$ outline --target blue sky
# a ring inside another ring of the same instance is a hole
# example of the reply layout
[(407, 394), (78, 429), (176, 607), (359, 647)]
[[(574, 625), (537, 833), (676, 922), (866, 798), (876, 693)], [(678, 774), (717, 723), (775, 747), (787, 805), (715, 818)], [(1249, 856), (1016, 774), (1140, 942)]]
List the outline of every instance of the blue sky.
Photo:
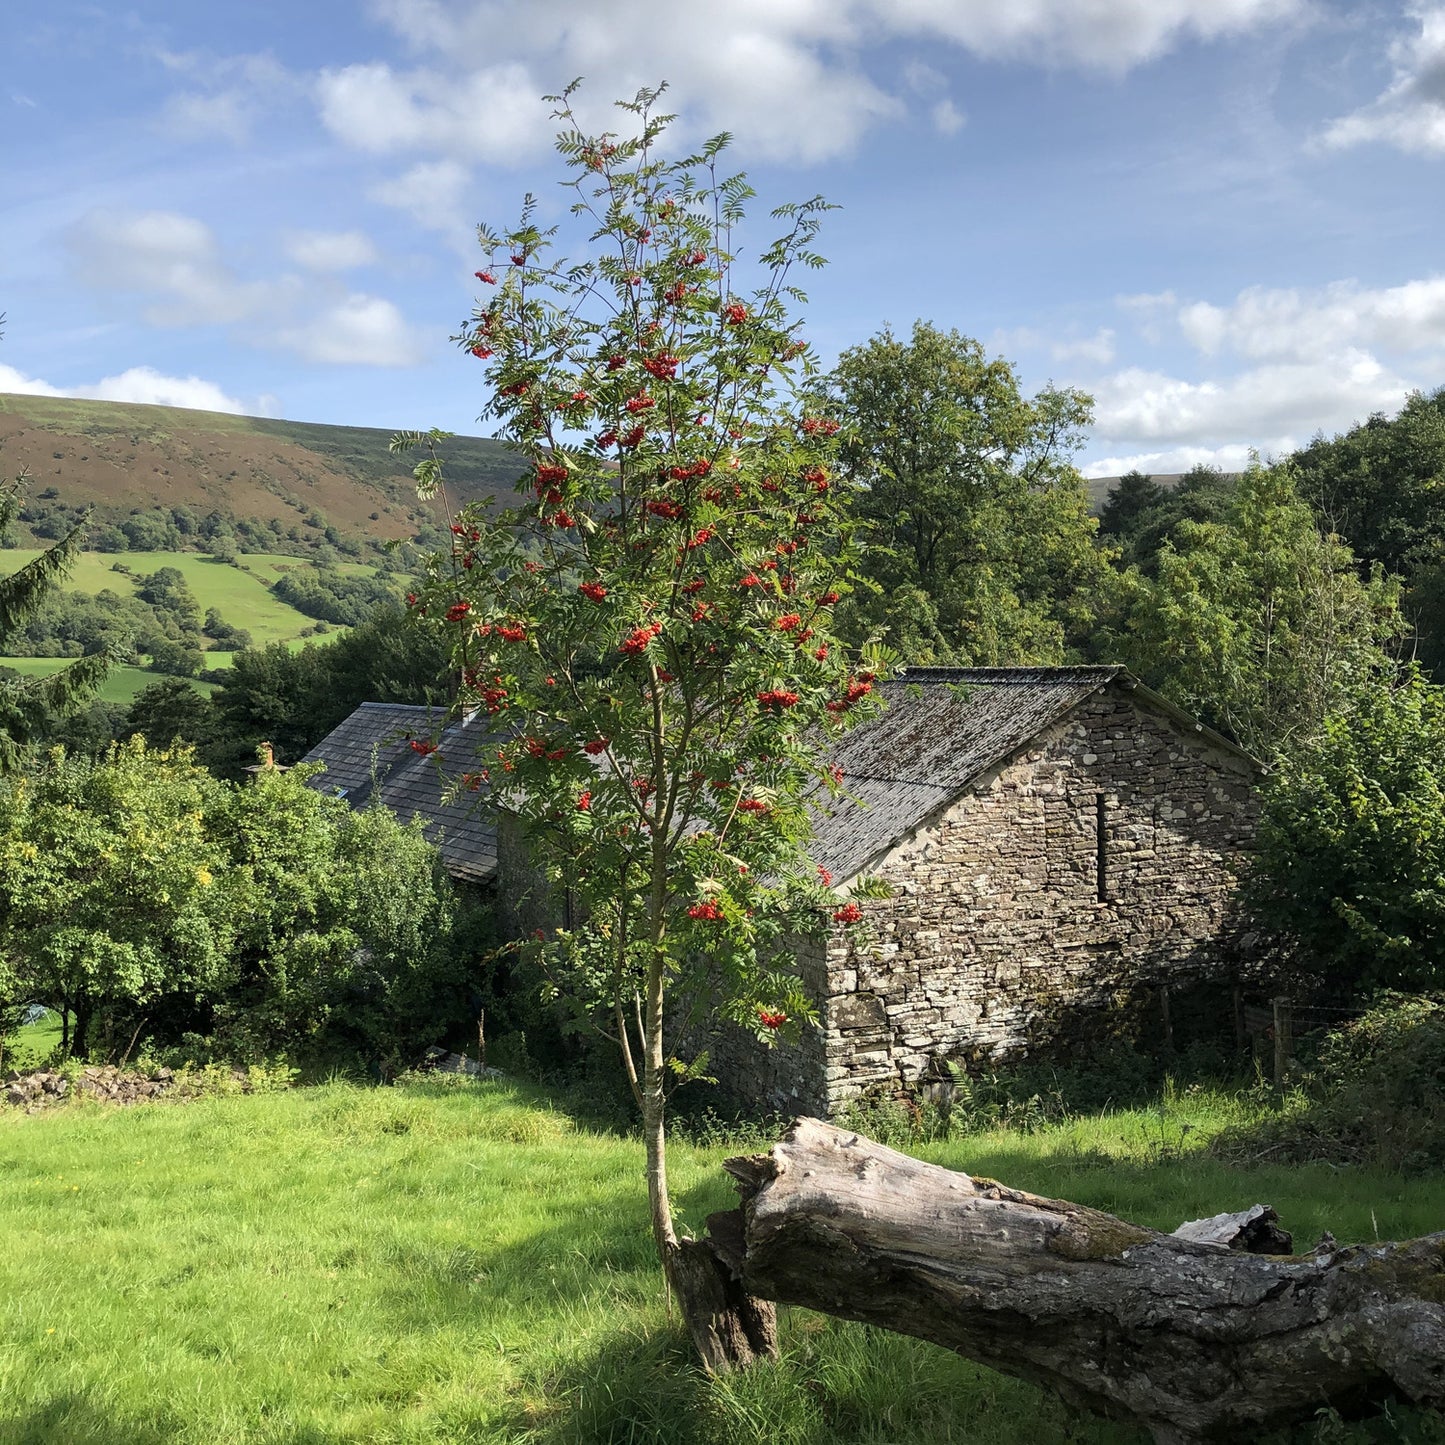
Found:
[(613, 99), (665, 78), (683, 142), (725, 127), (765, 206), (821, 192), (838, 204), (821, 237), (831, 266), (810, 282), (809, 333), (826, 362), (889, 324), (903, 332), (919, 317), (976, 337), (1015, 363), (1025, 387), (1072, 383), (1096, 397), (1096, 423), (1079, 463), (1090, 473), (1239, 463), (1252, 447), (1272, 455), (1445, 383), (1445, 265), (1440, 244), (1445, 174), (1445, 2), (1348, 0), (711, 0), (707, 6), (644, 0), (249, 0), (245, 4), (150, 0), (129, 6), (11, 0), (0, 17), (5, 225), (0, 254), (0, 388), (208, 407), (336, 423), (480, 431), (479, 370), (448, 341), (472, 303), (475, 222), (508, 223), (529, 188), (563, 215), (545, 94), (581, 74), (595, 120)]

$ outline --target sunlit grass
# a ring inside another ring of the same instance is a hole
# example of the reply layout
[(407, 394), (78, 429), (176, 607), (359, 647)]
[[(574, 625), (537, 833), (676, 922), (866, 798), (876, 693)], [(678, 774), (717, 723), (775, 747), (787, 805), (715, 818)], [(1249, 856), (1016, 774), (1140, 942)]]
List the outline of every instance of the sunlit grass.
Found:
[[(582, 1126), (539, 1090), (508, 1084), (370, 1089), (334, 1084), (281, 1094), (119, 1110), (82, 1105), (32, 1117), (0, 1111), (0, 1442), (124, 1445), (488, 1441), (666, 1442), (671, 1445), (803, 1442), (1141, 1442), (1137, 1431), (1073, 1416), (1052, 1397), (915, 1341), (797, 1311), (785, 1316), (783, 1363), (720, 1382), (698, 1374), (664, 1301), (647, 1228), (638, 1142)], [(1037, 1192), (1077, 1199), (1160, 1227), (1264, 1199), (1305, 1237), (1327, 1226), (1342, 1240), (1417, 1233), (1440, 1226), (1445, 1190), (1440, 1180), (1401, 1180), (1351, 1171), (1234, 1169), (1204, 1157), (1195, 1142), (1242, 1108), (1221, 1095), (1177, 1099), (1166, 1111), (1118, 1113), (1025, 1136), (995, 1133), (918, 1152)], [(732, 1198), (718, 1165), (728, 1149), (675, 1145), (671, 1171), (682, 1214), (693, 1226)], [(1390, 1438), (1427, 1440), (1429, 1416)]]

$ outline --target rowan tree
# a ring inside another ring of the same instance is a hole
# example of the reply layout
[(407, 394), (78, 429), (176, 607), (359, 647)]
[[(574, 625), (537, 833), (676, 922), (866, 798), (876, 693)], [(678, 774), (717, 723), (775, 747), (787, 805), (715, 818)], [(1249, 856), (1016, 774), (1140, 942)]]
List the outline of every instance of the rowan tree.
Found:
[[(496, 736), (463, 780), (516, 817), (551, 888), (570, 892), (570, 926), (546, 930), (526, 945), (581, 1015), (605, 1021), (642, 1114), (653, 1233), (669, 1278), (688, 1301), (667, 1185), (664, 1118), (670, 1088), (705, 1071), (707, 1060), (680, 1047), (688, 1017), (723, 1017), (770, 1042), (813, 1016), (784, 946), (790, 934), (859, 915), (807, 861), (808, 793), (847, 785), (825, 762), (829, 739), (876, 705), (875, 679), (888, 661), (875, 646), (852, 658), (831, 634), (832, 609), (849, 590), (858, 552), (834, 458), (838, 423), (803, 403), (817, 369), (788, 304), (806, 301), (792, 274), (823, 263), (811, 248), (825, 205), (819, 198), (773, 211), (784, 232), (743, 272), (739, 237), (752, 191), (743, 177), (719, 172), (726, 135), (677, 160), (664, 157), (657, 90), (622, 104), (633, 132), (587, 136), (576, 125), (569, 91), (555, 101), (584, 260), (562, 261), (529, 196), (518, 225), (501, 233), (480, 227), (482, 300), (458, 340), (484, 370), (488, 415), (528, 462), (518, 505), (489, 514), (473, 506), (452, 520), (453, 545), (414, 604), (451, 628), (464, 701), (492, 715)], [(424, 491), (440, 477), (434, 452), (416, 468)], [(437, 436), (410, 433), (394, 446), (434, 445)]]

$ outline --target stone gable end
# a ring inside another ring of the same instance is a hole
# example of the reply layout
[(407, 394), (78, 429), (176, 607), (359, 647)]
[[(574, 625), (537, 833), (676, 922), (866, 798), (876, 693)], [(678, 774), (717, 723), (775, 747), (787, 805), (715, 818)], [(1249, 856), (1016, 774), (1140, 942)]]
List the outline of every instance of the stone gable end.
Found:
[(870, 865), (894, 890), (890, 899), (863, 901), (865, 924), (800, 949), (800, 970), (818, 1002), (820, 1023), (799, 1043), (765, 1052), (741, 1036), (716, 1041), (717, 1076), (736, 1093), (769, 1107), (835, 1113), (865, 1090), (915, 1086), (942, 1059), (1020, 1056), (1089, 1026), (1114, 1000), (1171, 982), (1194, 982), (1217, 968), (1239, 861), (1252, 844), (1257, 810), (1253, 764), (1154, 707), (1123, 684), (1093, 692), (1011, 757), (982, 773), (957, 797)]

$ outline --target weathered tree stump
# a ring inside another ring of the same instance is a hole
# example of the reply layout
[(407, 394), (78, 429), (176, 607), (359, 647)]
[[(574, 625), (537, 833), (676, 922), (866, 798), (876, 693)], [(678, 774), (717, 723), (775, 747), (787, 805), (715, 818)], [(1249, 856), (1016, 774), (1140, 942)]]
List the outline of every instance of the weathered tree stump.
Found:
[[(1445, 1232), (1404, 1243), (1320, 1249), (1298, 1258), (1252, 1254), (1195, 1238), (1160, 1234), (1079, 1205), (1036, 1196), (915, 1160), (842, 1129), (805, 1117), (766, 1155), (730, 1159), (725, 1166), (738, 1182), (743, 1207), (709, 1220), (713, 1245), (748, 1293), (925, 1338), (1005, 1373), (1033, 1380), (1078, 1406), (1139, 1421), (1160, 1441), (1239, 1440), (1313, 1414), (1326, 1403), (1348, 1410), (1390, 1393), (1424, 1404), (1445, 1405)], [(1224, 1238), (1238, 1239), (1272, 1210), (1203, 1222)]]

